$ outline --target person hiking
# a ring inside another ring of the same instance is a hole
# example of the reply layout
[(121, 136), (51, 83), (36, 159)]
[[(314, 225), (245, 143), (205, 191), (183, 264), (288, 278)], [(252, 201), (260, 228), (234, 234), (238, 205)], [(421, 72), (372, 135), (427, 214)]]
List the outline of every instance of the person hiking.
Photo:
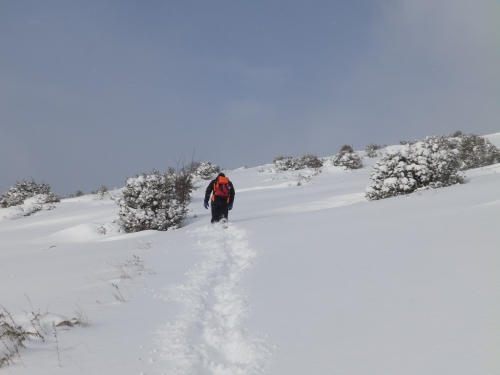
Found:
[(222, 219), (228, 220), (228, 211), (232, 209), (235, 195), (235, 190), (231, 181), (226, 177), (224, 173), (219, 173), (216, 179), (212, 180), (206, 189), (204, 203), (204, 207), (208, 210), (210, 197), (212, 194), (211, 201), (211, 210), (212, 216), (211, 223), (219, 222)]

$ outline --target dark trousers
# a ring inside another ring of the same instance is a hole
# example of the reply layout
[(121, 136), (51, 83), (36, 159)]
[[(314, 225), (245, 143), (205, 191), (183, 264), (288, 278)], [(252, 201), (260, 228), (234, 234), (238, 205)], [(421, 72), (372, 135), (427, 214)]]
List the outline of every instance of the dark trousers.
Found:
[(215, 200), (216, 201), (212, 201), (211, 206), (212, 220), (211, 218), (211, 223), (218, 222), (222, 219), (226, 219), (227, 221), (228, 215), (228, 203), (226, 202), (222, 202)]

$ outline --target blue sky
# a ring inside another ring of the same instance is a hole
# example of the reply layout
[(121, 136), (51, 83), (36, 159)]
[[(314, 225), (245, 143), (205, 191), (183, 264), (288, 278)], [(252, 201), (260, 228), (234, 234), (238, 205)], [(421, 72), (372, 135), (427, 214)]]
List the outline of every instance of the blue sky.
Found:
[(500, 131), (500, 8), (499, 0), (301, 1), (54, 1), (0, 1), (0, 128), (2, 136), (0, 151), (0, 192), (7, 189), (18, 180), (34, 178), (49, 183), (57, 194), (70, 194), (77, 190), (90, 191), (101, 186), (122, 187), (127, 177), (154, 169), (165, 171), (184, 155), (188, 163), (195, 149), (195, 160), (210, 161), (229, 169), (270, 163), (276, 155), (299, 156), (307, 152), (321, 156), (334, 155), (345, 142), (360, 150), (368, 143), (390, 144), (460, 130), (466, 133), (486, 134)]

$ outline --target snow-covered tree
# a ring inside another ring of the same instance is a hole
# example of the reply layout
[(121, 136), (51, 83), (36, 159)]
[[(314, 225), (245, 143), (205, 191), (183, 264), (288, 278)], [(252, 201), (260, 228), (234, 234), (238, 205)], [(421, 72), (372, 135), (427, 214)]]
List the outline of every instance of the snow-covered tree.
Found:
[(210, 163), (212, 162), (206, 161), (208, 162), (203, 162), (197, 163), (196, 167), (192, 169), (194, 170), (194, 175), (202, 179), (206, 180), (210, 180), (216, 176), (220, 171), (220, 167), (217, 165)]
[(378, 156), (378, 155), (377, 151), (381, 149), (382, 147), (376, 144), (372, 143), (369, 143), (365, 148), (365, 156), (369, 158), (373, 158)]
[(463, 176), (459, 171), (460, 163), (458, 155), (459, 151), (455, 148), (457, 144), (442, 136), (430, 136), (421, 141), (411, 145), (407, 145), (402, 151), (388, 151), (374, 166), (371, 175), (372, 184), (366, 188), (366, 197), (371, 200), (381, 199), (399, 195), (408, 194), (418, 189), (436, 188), (454, 185), (463, 182)]
[(184, 172), (176, 173), (171, 169), (169, 173), (161, 174), (155, 170), (151, 173), (128, 179), (124, 188), (122, 198), (118, 202), (120, 207), (119, 216), (127, 232), (134, 232), (151, 229), (161, 231), (178, 228), (184, 218), (185, 219), (188, 213), (187, 206), (190, 200), (190, 195), (192, 188), (191, 178), (189, 174)]
[(500, 163), (500, 150), (487, 139), (483, 137), (474, 134), (466, 135), (459, 134), (456, 138), (458, 142), (459, 158), (461, 162), (460, 169), (464, 170), (481, 167), (497, 163)]
[(346, 169), (359, 169), (363, 167), (362, 161), (358, 154), (354, 151), (352, 147), (348, 145), (343, 145), (337, 154), (333, 156), (331, 160), (333, 165), (342, 167)]
[(30, 181), (24, 181), (18, 182), (12, 187), (8, 191), (4, 192), (0, 198), (0, 204), (3, 208), (20, 205), (24, 203), (26, 199), (36, 197), (39, 204), (60, 202), (60, 198), (50, 191), (50, 185), (43, 183), (36, 183), (33, 179)]
[(277, 172), (280, 172), (292, 170), (298, 170), (306, 168), (311, 168), (315, 169), (323, 167), (323, 161), (316, 156), (311, 154), (306, 154), (297, 158), (281, 156), (277, 156), (274, 160), (275, 167)]
[(300, 167), (299, 169), (307, 168), (318, 169), (316, 168), (321, 168), (323, 165), (323, 161), (316, 156), (311, 154), (305, 154), (298, 158), (298, 163)]
[(276, 172), (281, 172), (291, 170), (296, 170), (296, 163), (294, 158), (289, 156), (280, 156), (282, 155), (275, 157), (274, 161)]
[[(90, 195), (94, 195), (95, 197), (93, 198), (97, 200), (101, 200), (105, 199), (105, 197), (109, 196), (109, 192), (107, 187), (105, 185), (101, 185), (101, 187), (100, 188), (96, 190), (92, 190), (90, 193)], [(84, 195), (86, 194), (81, 194)]]
[(349, 145), (345, 144), (339, 149), (339, 153), (344, 153), (348, 152), (349, 153), (353, 153), (354, 151), (354, 149)]
[(78, 189), (73, 196), (76, 197), (80, 197), (85, 195), (85, 193), (81, 190)]

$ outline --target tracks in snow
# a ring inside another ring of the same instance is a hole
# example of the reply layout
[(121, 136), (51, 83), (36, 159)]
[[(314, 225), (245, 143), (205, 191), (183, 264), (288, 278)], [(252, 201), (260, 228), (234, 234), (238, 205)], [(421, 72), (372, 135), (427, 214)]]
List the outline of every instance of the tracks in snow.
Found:
[(163, 355), (168, 361), (168, 373), (178, 375), (206, 374), (221, 375), (235, 375), (264, 374), (271, 353), (264, 340), (248, 330), (245, 325), (248, 309), (248, 303), (244, 290), (240, 287), (240, 282), (248, 269), (252, 266), (252, 260), (257, 254), (248, 244), (246, 231), (230, 224), (225, 229), (218, 225), (209, 225), (198, 229), (193, 233), (199, 238), (198, 245), (207, 252), (208, 258), (188, 273), (188, 281), (184, 284), (171, 286), (169, 292), (170, 298), (178, 300), (185, 308), (178, 316), (175, 322), (166, 326), (163, 332)]

